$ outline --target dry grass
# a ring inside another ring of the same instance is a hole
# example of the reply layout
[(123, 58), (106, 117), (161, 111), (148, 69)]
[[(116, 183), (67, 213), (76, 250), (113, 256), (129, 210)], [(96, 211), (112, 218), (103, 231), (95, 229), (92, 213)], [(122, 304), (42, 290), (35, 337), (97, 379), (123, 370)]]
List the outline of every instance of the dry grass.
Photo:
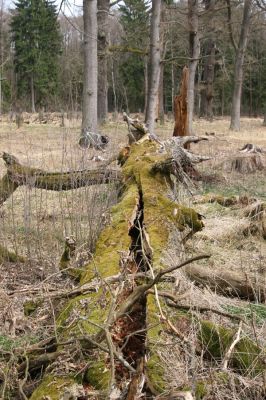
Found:
[[(24, 264), (0, 264), (0, 300), (3, 305), (0, 310), (3, 327), (0, 331), (0, 347), (17, 346), (17, 339), (9, 339), (9, 320), (15, 319), (16, 328), (15, 332), (20, 344), (24, 342), (35, 341), (51, 334), (54, 328), (54, 322), (51, 318), (53, 309), (42, 308), (34, 317), (24, 318), (22, 303), (31, 297), (24, 293), (18, 293), (21, 288), (39, 288), (40, 293), (55, 287), (68, 287), (74, 284), (60, 276), (58, 265), (64, 246), (64, 237), (71, 235), (75, 237), (79, 247), (88, 242), (91, 250), (101, 227), (108, 218), (108, 209), (115, 200), (116, 194), (107, 184), (64, 192), (53, 192), (26, 187), (20, 187), (0, 209), (0, 243), (26, 257), (28, 261)], [(187, 251), (194, 253), (212, 253), (213, 267), (257, 273), (266, 273), (266, 244), (261, 235), (249, 232), (249, 220), (243, 217), (241, 206), (226, 208), (215, 203), (194, 204), (195, 197), (191, 197), (181, 188), (179, 192), (180, 201), (195, 208), (205, 216), (205, 229), (197, 234), (187, 244)], [(204, 120), (197, 120), (194, 124), (195, 134), (200, 135), (214, 131), (215, 136), (209, 136), (209, 141), (194, 145), (191, 151), (213, 157), (199, 167), (202, 174), (215, 176), (205, 182), (198, 182), (195, 195), (202, 195), (212, 192), (226, 196), (235, 195), (244, 195), (258, 198), (265, 201), (266, 197), (265, 171), (245, 176), (225, 172), (221, 166), (223, 159), (233, 154), (246, 143), (252, 143), (266, 148), (266, 128), (262, 126), (262, 120), (244, 118), (242, 122), (242, 129), (240, 133), (230, 132), (228, 119), (218, 119), (211, 123)], [(81, 150), (77, 144), (80, 121), (68, 122), (66, 128), (61, 128), (55, 125), (41, 125), (37, 124), (25, 125), (18, 131), (13, 123), (4, 122), (0, 123), (0, 152), (5, 151), (15, 155), (22, 163), (51, 171), (62, 171), (99, 166), (90, 159), (97, 152), (93, 150)], [(127, 128), (121, 119), (115, 122), (109, 121), (101, 130), (110, 136), (111, 142), (103, 156), (108, 158), (126, 143)], [(182, 355), (179, 365), (171, 356), (171, 351), (167, 360), (171, 364), (169, 369), (172, 379), (180, 380), (180, 374), (184, 373), (184, 380), (189, 372), (184, 369), (184, 363), (196, 375), (198, 370), (204, 380), (203, 365), (195, 365), (195, 358)], [(196, 302), (198, 296), (203, 296), (207, 304), (220, 308), (232, 304), (206, 290), (196, 293), (192, 296)], [(163, 127), (157, 126), (158, 135), (162, 138), (172, 137), (173, 123), (170, 119)], [(265, 319), (257, 331), (259, 340), (266, 336), (266, 324)], [(18, 290), (10, 303), (5, 294), (5, 290)], [(213, 387), (213, 399), (220, 398), (219, 388)], [(0, 159), (0, 178), (5, 172), (4, 162)], [(236, 300), (233, 306), (242, 308), (242, 302)], [(215, 322), (224, 322), (220, 317), (212, 316)], [(191, 338), (196, 333), (190, 332)], [(225, 387), (223, 394), (229, 389)], [(234, 385), (232, 378), (232, 391)]]

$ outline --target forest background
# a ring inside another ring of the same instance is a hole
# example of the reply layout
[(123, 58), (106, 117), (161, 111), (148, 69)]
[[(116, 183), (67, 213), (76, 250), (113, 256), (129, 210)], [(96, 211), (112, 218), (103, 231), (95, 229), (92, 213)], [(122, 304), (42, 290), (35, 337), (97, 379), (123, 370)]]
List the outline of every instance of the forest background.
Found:
[[(0, 19), (0, 63), (1, 91), (0, 112), (14, 111), (23, 105), (23, 111), (59, 111), (76, 112), (81, 111), (83, 82), (83, 28), (82, 7), (68, 2), (61, 2), (58, 7), (52, 2), (48, 2), (47, 10), (42, 12), (38, 11), (45, 2), (38, 0), (34, 2), (19, 0), (12, 8), (8, 8), (8, 3), (2, 0)], [(100, 0), (97, 8), (104, 11), (98, 13), (99, 32), (98, 37), (98, 59), (105, 59), (107, 78), (104, 91), (106, 99), (98, 98), (98, 112), (101, 122), (107, 119), (107, 111), (116, 114), (122, 110), (135, 113), (145, 112), (147, 103), (148, 81), (149, 29), (151, 5), (149, 1), (133, 0), (111, 2), (104, 0)], [(236, 58), (236, 47), (241, 31), (243, 12), (243, 1), (201, 1), (198, 5), (200, 51), (195, 78), (195, 113), (199, 116), (227, 115), (231, 113), (234, 79), (234, 69)], [(179, 89), (180, 78), (183, 66), (189, 62), (190, 52), (187, 1), (172, 2), (166, 1), (162, 3), (160, 40), (161, 44), (161, 69), (160, 74), (158, 115), (162, 122), (164, 114), (173, 112), (173, 100)], [(265, 57), (266, 51), (265, 12), (262, 2), (253, 2), (249, 36), (244, 64), (242, 115), (257, 116), (264, 112), (266, 99), (266, 68)], [(20, 43), (22, 55), (18, 57), (15, 47)], [(20, 14), (23, 7), (31, 12), (30, 16)], [(56, 29), (46, 29), (49, 24), (56, 24)], [(208, 109), (208, 95), (212, 100), (211, 109)], [(23, 17), (27, 28), (24, 33), (22, 27)], [(99, 82), (104, 76), (99, 70)], [(38, 47), (38, 43), (43, 43), (43, 48)]]

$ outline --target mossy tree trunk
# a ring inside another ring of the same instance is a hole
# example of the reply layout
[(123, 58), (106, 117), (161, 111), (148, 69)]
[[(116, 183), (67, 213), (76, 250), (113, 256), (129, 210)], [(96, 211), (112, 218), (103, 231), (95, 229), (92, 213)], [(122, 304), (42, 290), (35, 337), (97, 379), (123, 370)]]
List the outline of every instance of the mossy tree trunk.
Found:
[[(193, 234), (203, 228), (201, 216), (191, 208), (184, 207), (172, 200), (168, 195), (173, 179), (160, 169), (153, 166), (168, 159), (166, 154), (158, 152), (159, 145), (153, 141), (146, 140), (141, 143), (133, 144), (121, 160), (124, 189), (118, 204), (112, 208), (110, 224), (102, 232), (98, 240), (93, 260), (87, 265), (81, 278), (81, 285), (95, 285), (96, 291), (81, 294), (69, 300), (57, 320), (57, 344), (53, 348), (57, 361), (50, 365), (43, 377), (41, 383), (31, 396), (31, 400), (49, 399), (58, 400), (65, 398), (66, 394), (78, 389), (80, 397), (93, 395), (97, 398), (122, 398), (132, 400), (142, 393), (145, 398), (152, 398), (169, 388), (168, 370), (162, 362), (162, 354), (164, 347), (159, 346), (175, 333), (183, 343), (188, 343), (187, 335), (175, 326), (181, 322), (185, 331), (192, 322), (191, 314), (180, 310), (173, 313), (169, 321), (167, 304), (159, 299), (163, 290), (173, 294), (172, 282), (162, 282), (162, 271), (165, 265), (164, 256), (173, 240), (173, 233), (179, 233), (188, 230)], [(217, 360), (224, 356), (234, 337), (235, 329), (225, 329), (205, 320), (199, 321), (197, 338), (198, 344), (207, 356)], [(231, 359), (233, 367), (242, 373), (246, 373), (251, 365), (256, 373), (261, 371), (265, 365), (261, 359), (259, 346), (244, 337), (238, 344)], [(182, 264), (167, 269), (168, 273), (186, 264)], [(111, 276), (121, 276), (112, 282)], [(70, 356), (71, 362), (70, 373), (68, 366)], [(39, 372), (43, 371), (39, 364)]]

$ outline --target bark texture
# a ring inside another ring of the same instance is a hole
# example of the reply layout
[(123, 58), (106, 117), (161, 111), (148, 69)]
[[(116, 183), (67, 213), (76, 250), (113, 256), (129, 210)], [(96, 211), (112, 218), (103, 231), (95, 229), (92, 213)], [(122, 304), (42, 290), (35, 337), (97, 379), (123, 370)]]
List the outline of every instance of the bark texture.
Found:
[(213, 121), (213, 108), (214, 90), (213, 86), (214, 84), (215, 62), (216, 45), (215, 44), (215, 21), (214, 16), (215, 0), (208, 0), (204, 1), (206, 13), (206, 19), (205, 23), (208, 24), (207, 32), (208, 38), (204, 47), (203, 52), (205, 55), (203, 71), (203, 88), (201, 91), (201, 115), (205, 116), (208, 120)]
[(84, 32), (84, 67), (83, 90), (82, 119), (82, 128), (93, 132), (97, 132), (97, 85), (98, 73), (97, 50), (97, 40), (98, 36), (97, 25), (97, 0), (83, 0), (83, 10)]
[(30, 167), (22, 165), (15, 157), (7, 153), (4, 153), (3, 157), (6, 163), (7, 173), (0, 181), (0, 205), (2, 205), (13, 193), (20, 185), (27, 185), (41, 189), (57, 191), (77, 189), (77, 188), (92, 185), (119, 181), (120, 177), (120, 172), (115, 170), (109, 170), (105, 168), (65, 172), (47, 172), (40, 169)]
[(174, 103), (174, 114), (175, 124), (174, 129), (173, 136), (186, 136), (189, 134), (188, 129), (188, 112), (187, 108), (188, 106), (187, 101), (188, 89), (189, 71), (188, 67), (184, 66), (183, 70), (180, 89), (180, 94), (177, 96), (175, 96)]
[(152, 0), (152, 8), (151, 27), (150, 36), (149, 75), (149, 84), (146, 116), (145, 120), (151, 134), (154, 134), (154, 127), (156, 116), (158, 98), (158, 94), (160, 74), (160, 63), (161, 59), (160, 52), (160, 27), (161, 5), (161, 0)]
[(195, 78), (198, 61), (200, 53), (200, 45), (198, 27), (199, 29), (198, 12), (198, 0), (188, 0), (188, 18), (189, 40), (189, 53), (190, 57), (189, 66), (188, 92), (188, 101), (187, 99), (188, 107), (188, 131), (191, 136), (192, 133), (192, 128), (194, 108), (195, 88)]
[(107, 58), (108, 36), (108, 15), (110, 4), (110, 0), (98, 0), (98, 12), (97, 16), (98, 20), (98, 111), (98, 122), (102, 123), (106, 121), (108, 112), (108, 90), (107, 67)]
[(236, 49), (236, 56), (234, 72), (234, 86), (232, 100), (231, 120), (230, 127), (231, 130), (238, 131), (240, 130), (240, 120), (241, 100), (243, 80), (243, 69), (245, 54), (247, 46), (248, 41), (248, 37), (251, 20), (252, 0), (245, 0), (244, 5), (240, 36), (237, 48)]

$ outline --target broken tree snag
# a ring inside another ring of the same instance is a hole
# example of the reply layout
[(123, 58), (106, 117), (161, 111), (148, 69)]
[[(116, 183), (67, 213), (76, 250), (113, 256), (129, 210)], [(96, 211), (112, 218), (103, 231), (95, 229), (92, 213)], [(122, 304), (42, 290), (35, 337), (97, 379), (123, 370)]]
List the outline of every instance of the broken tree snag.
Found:
[[(189, 134), (188, 129), (188, 117), (187, 100), (188, 80), (189, 74), (189, 70), (186, 65), (183, 69), (180, 88), (180, 95), (175, 96), (174, 103), (174, 116), (175, 124), (174, 129), (173, 136), (186, 136)], [(189, 144), (186, 144), (186, 148), (189, 148)]]
[[(68, 342), (70, 338), (74, 343), (60, 347), (69, 354), (76, 353), (77, 343), (81, 345), (82, 361), (86, 367), (80, 377), (80, 364), (72, 362), (73, 374), (69, 375), (50, 367), (38, 389), (32, 395), (31, 400), (41, 399), (40, 395), (58, 399), (62, 398), (68, 386), (74, 383), (68, 379), (83, 383), (85, 392), (87, 387), (100, 391), (104, 398), (112, 398), (116, 392), (118, 398), (135, 399), (139, 390), (144, 395), (150, 395), (152, 386), (157, 385), (157, 376), (150, 373), (158, 358), (160, 349), (151, 345), (160, 339), (160, 325), (155, 332), (146, 324), (155, 308), (147, 300), (147, 291), (155, 282), (151, 281), (152, 273), (156, 277), (160, 271), (165, 269), (163, 257), (174, 229), (179, 232), (188, 228), (193, 232), (201, 230), (203, 225), (199, 215), (192, 209), (184, 207), (167, 197), (168, 187), (165, 177), (159, 171), (155, 174), (151, 172), (152, 166), (156, 163), (167, 159), (167, 153), (159, 153), (160, 145), (153, 141), (147, 140), (132, 145), (129, 154), (122, 167), (124, 189), (118, 204), (111, 208), (111, 223), (102, 231), (97, 242), (94, 257), (85, 267), (80, 284), (89, 284), (98, 279), (98, 290), (92, 293), (86, 292), (72, 298), (67, 304), (57, 319), (57, 334), (59, 342)], [(107, 278), (121, 274), (121, 279), (112, 281)], [(170, 281), (161, 283), (156, 281), (158, 285), (171, 285)], [(61, 384), (56, 384), (60, 374)], [(141, 278), (140, 274), (145, 274), (148, 278)], [(146, 372), (149, 364), (149, 374)]]
[(141, 122), (137, 119), (134, 119), (130, 118), (124, 111), (123, 115), (123, 119), (126, 123), (127, 122), (129, 134), (128, 132), (129, 145), (136, 142), (145, 136), (149, 134), (149, 131), (145, 123)]
[(18, 186), (27, 185), (41, 189), (58, 191), (75, 189), (86, 186), (110, 183), (120, 181), (120, 175), (119, 171), (110, 169), (92, 169), (64, 172), (47, 172), (40, 169), (30, 167), (22, 165), (15, 157), (7, 153), (3, 153), (3, 158), (6, 164), (7, 169), (7, 173), (0, 182), (0, 201), (4, 202), (14, 191)]
[(255, 172), (259, 170), (263, 170), (265, 167), (262, 156), (260, 153), (251, 153), (247, 152), (240, 155), (237, 155), (227, 158), (223, 164), (223, 169), (228, 172), (237, 172), (242, 174)]

